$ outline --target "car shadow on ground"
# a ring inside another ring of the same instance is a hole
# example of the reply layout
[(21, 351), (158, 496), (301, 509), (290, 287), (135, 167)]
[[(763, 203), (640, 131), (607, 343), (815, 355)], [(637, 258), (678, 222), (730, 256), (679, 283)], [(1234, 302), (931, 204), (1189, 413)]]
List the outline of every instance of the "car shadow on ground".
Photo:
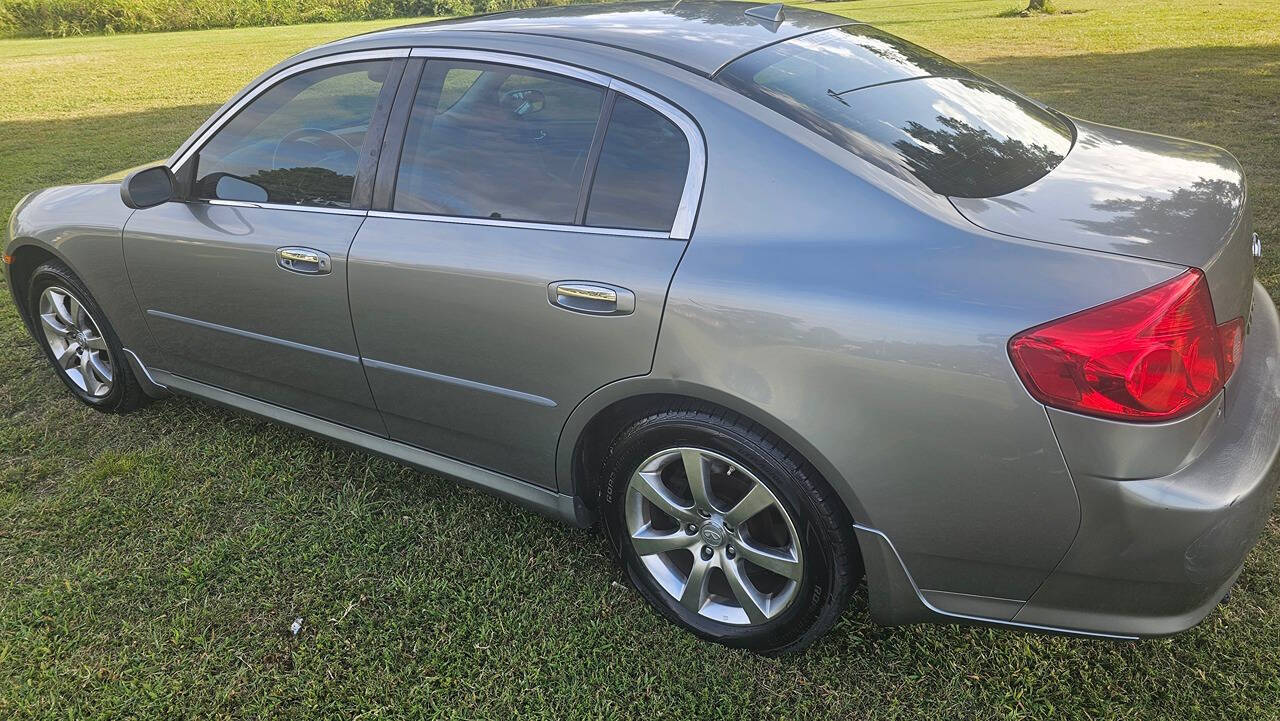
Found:
[(28, 192), (53, 185), (90, 181), (122, 169), (165, 158), (218, 108), (219, 104), (192, 104), (120, 114), (94, 115), (91, 107), (82, 108), (80, 117), (52, 120), (25, 120), (0, 122), (0, 212), (7, 230), (7, 221), (14, 204)]

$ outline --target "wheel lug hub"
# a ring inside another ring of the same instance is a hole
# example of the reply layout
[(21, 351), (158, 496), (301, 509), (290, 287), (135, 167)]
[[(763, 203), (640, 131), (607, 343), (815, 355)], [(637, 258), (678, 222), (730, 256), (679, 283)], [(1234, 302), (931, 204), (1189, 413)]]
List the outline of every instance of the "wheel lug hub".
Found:
[(698, 530), (697, 526), (693, 524), (688, 524), (685, 529), (687, 534), (692, 535), (696, 534)]
[(722, 524), (717, 519), (711, 519), (704, 523), (700, 529), (700, 536), (702, 541), (706, 547), (714, 549), (723, 546), (727, 538), (727, 534)]
[(709, 546), (703, 546), (701, 550), (701, 556), (703, 560), (710, 560), (714, 553), (713, 549)]

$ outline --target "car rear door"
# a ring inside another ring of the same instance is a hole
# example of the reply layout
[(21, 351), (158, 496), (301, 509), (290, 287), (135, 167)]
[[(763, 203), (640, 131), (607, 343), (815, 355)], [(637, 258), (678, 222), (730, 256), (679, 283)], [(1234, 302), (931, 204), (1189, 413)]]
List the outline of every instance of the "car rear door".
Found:
[(367, 212), (375, 159), (407, 50), (353, 53), (306, 62), (268, 80), (236, 103), (175, 166), (185, 198), (134, 213), (123, 233), (126, 262), (137, 300), (164, 358), (154, 364), (172, 373), (380, 435), (386, 434), (359, 361), (347, 298), (347, 252)]
[(569, 413), (582, 398), (611, 381), (650, 371), (667, 288), (690, 234), (702, 177), (703, 144), (694, 124), (668, 103), (594, 73), (529, 58), (462, 50), (415, 50), (393, 109), (369, 217), (355, 239), (349, 261), (351, 310), (367, 378), (392, 438), (552, 488), (557, 437)]

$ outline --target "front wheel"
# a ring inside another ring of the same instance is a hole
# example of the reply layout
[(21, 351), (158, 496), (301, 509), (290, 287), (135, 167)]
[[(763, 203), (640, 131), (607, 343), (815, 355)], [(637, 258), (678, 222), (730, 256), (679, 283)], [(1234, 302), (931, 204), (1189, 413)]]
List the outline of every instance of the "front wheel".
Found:
[(62, 262), (50, 261), (40, 266), (33, 272), (27, 294), (27, 308), (36, 338), (60, 378), (83, 403), (103, 412), (122, 413), (132, 410), (145, 402), (145, 397), (124, 356), (124, 350), (102, 311), (79, 279)]
[(708, 409), (688, 409), (656, 413), (631, 425), (616, 438), (609, 452), (599, 500), (603, 527), (630, 578), (643, 597), (665, 617), (707, 639), (764, 653), (780, 653), (802, 649), (828, 630), (844, 610), (860, 570), (850, 519), (833, 491), (783, 443), (740, 416)]

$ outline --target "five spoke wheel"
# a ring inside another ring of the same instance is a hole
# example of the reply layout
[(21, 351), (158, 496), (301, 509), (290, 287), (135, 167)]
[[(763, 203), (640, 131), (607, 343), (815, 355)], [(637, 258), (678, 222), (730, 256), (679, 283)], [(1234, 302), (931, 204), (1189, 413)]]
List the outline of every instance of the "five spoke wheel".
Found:
[(718, 453), (694, 448), (673, 448), (652, 455), (633, 473), (626, 492), (625, 519), (632, 547), (654, 580), (687, 610), (716, 621), (740, 625), (760, 625), (780, 615), (795, 599), (803, 573), (801, 549), (795, 525), (778, 498), (753, 473)]
[(58, 367), (78, 388), (94, 398), (105, 397), (110, 393), (114, 382), (113, 368), (107, 343), (98, 326), (81, 301), (62, 287), (51, 285), (43, 290), (39, 299), (38, 315), (42, 331)]

